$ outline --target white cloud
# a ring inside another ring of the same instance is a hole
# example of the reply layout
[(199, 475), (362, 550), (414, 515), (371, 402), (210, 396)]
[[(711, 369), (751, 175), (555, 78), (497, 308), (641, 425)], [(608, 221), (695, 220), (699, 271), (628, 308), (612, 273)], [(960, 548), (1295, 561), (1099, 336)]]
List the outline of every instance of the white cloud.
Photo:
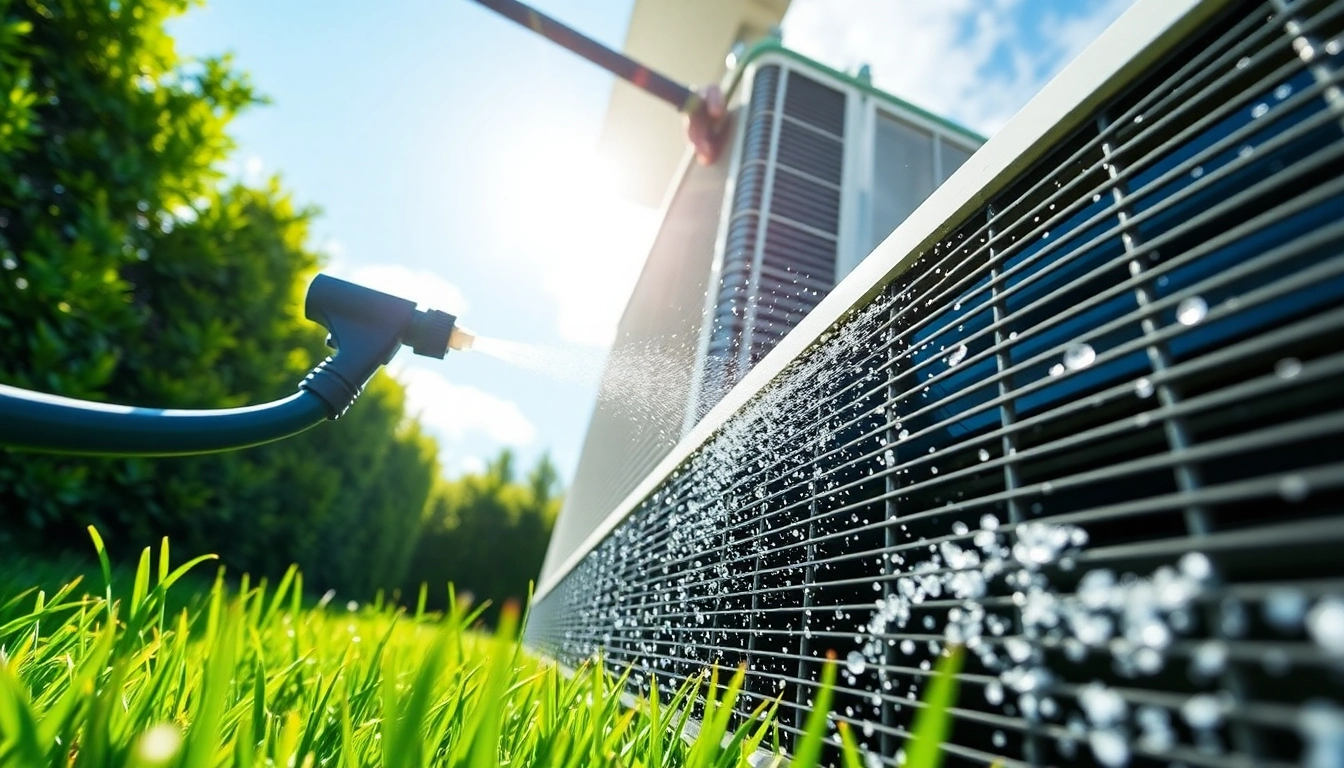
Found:
[(329, 236), (318, 246), (318, 250), (334, 262), (338, 261), (344, 257), (346, 252), (343, 242)]
[(467, 475), (469, 474), (478, 475), (484, 473), (487, 468), (487, 462), (478, 456), (472, 455), (464, 455), (456, 457), (453, 463), (445, 465), (449, 467), (448, 474), (455, 476)]
[(468, 305), (459, 287), (435, 273), (427, 270), (419, 270), (396, 264), (378, 264), (355, 267), (346, 263), (333, 263), (326, 271), (334, 276), (377, 290), (414, 301), (423, 309), (437, 309), (460, 316), (467, 311)]
[(851, 70), (866, 62), (872, 66), (874, 84), (914, 103), (987, 134), (996, 131), (1046, 83), (1130, 5), (1133, 0), (1102, 0), (1067, 5), (1065, 11), (1042, 11), (1027, 0), (941, 0), (932, 3), (913, 0), (794, 0), (784, 22), (784, 40), (789, 47), (838, 68)]
[(474, 436), (484, 437), (498, 444), (517, 447), (527, 446), (536, 440), (537, 430), (515, 403), (474, 387), (454, 384), (437, 372), (417, 367), (407, 366), (392, 373), (407, 389), (407, 412), (418, 416), (422, 424), (441, 438), (441, 447), (449, 454), (452, 444)]

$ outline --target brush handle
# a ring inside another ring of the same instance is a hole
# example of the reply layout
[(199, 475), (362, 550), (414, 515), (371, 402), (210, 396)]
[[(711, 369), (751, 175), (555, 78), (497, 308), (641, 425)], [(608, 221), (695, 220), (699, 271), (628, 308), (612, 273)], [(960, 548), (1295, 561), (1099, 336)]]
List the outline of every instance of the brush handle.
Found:
[(516, 0), (473, 0), (478, 3), (550, 40), (588, 60), (646, 92), (672, 105), (681, 112), (692, 113), (701, 107), (701, 97), (689, 88), (592, 39)]

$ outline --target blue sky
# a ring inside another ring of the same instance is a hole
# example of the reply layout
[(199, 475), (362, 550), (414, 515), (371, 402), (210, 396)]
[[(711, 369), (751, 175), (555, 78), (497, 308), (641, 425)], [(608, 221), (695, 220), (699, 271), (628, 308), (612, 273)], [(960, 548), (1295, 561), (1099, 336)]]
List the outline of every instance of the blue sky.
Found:
[[(412, 406), (440, 441), (445, 469), (450, 475), (476, 468), (507, 444), (527, 463), (549, 450), (567, 478), (572, 472), (595, 397), (597, 370), (656, 221), (656, 213), (616, 198), (596, 146), (611, 86), (610, 76), (466, 0), (408, 0), (391, 4), (346, 1), (317, 4), (285, 0), (216, 0), (171, 24), (183, 55), (231, 53), (273, 103), (247, 112), (233, 124), (239, 147), (229, 172), (254, 181), (277, 172), (298, 201), (324, 210), (314, 229), (314, 245), (328, 254), (333, 272), (461, 315), (463, 324), (483, 334), (539, 345), (546, 350), (546, 372), (516, 367), (479, 354), (451, 354), (443, 363), (399, 356), (393, 366), (409, 388)], [(1130, 2), (1123, 0), (794, 0), (784, 26), (785, 44), (842, 69), (870, 62), (877, 86), (991, 134)], [(538, 0), (536, 7), (617, 48), (622, 43), (633, 0)]]

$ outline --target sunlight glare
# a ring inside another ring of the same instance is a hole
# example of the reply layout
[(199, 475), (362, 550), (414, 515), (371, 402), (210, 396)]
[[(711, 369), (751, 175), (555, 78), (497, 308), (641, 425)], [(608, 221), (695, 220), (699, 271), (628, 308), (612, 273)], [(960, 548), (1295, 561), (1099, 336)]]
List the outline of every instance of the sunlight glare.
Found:
[(555, 303), (555, 329), (565, 342), (605, 347), (614, 339), (615, 328), (643, 264), (658, 218), (658, 211), (626, 200), (617, 193), (620, 172), (589, 145), (553, 133), (537, 132), (521, 138), (508, 155), (510, 160), (496, 178), (508, 188), (509, 209), (501, 212), (495, 227), (517, 256), (519, 272), (539, 280), (544, 291)]

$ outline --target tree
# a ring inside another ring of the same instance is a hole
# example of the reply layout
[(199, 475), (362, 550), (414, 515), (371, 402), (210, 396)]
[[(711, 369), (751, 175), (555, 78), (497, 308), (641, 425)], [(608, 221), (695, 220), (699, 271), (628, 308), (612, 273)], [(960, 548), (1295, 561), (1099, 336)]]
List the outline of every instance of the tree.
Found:
[[(178, 57), (163, 23), (187, 7), (187, 0), (0, 0), (0, 382), (66, 396), (160, 407), (226, 407), (269, 400), (292, 392), (305, 371), (324, 356), (323, 331), (302, 317), (302, 295), (320, 260), (307, 246), (314, 209), (297, 208), (275, 180), (259, 189), (224, 183), (218, 168), (233, 147), (226, 128), (236, 113), (262, 100), (226, 57), (189, 62)], [(85, 525), (94, 522), (111, 542), (135, 548), (167, 534), (181, 550), (218, 552), (235, 568), (273, 575), (297, 561), (313, 584), (360, 594), (400, 583), (437, 471), (434, 445), (404, 413), (404, 392), (393, 380), (380, 376), (342, 420), (280, 443), (236, 453), (166, 460), (57, 457), (0, 452), (0, 544), (86, 549)]]
[(537, 578), (561, 502), (558, 474), (548, 456), (543, 456), (522, 481), (515, 480), (513, 453), (506, 450), (488, 464), (484, 472), (441, 482), (433, 497), (424, 530), (418, 541), (403, 596), (417, 595), (420, 583), (429, 585), (429, 606), (442, 609), (446, 601), (446, 583), (453, 582), (460, 595), (468, 591), (477, 602), (488, 599), (496, 609), (509, 599), (522, 602), (527, 598), (529, 583)]

